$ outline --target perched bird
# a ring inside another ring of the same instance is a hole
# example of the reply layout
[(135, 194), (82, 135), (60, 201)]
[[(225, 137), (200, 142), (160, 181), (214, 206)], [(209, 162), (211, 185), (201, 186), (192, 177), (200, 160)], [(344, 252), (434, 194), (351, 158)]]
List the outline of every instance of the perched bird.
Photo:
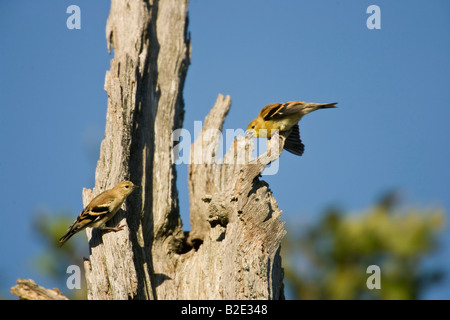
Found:
[(257, 118), (250, 122), (247, 128), (247, 136), (269, 138), (270, 138), (273, 130), (279, 130), (279, 133), (291, 131), (285, 140), (284, 149), (296, 155), (301, 156), (304, 151), (304, 146), (301, 141), (298, 123), (304, 115), (319, 109), (330, 108), (335, 108), (337, 103), (317, 104), (319, 103), (310, 103), (298, 101), (290, 101), (292, 102), (280, 103), (275, 103), (269, 104), (262, 108)]
[(117, 212), (119, 210), (126, 199), (138, 187), (129, 181), (122, 181), (112, 188), (103, 192), (94, 198), (82, 211), (63, 237), (61, 237), (59, 241), (61, 246), (75, 234), (80, 231), (88, 227), (97, 228), (104, 230), (117, 232), (123, 229), (123, 226), (116, 225), (115, 227), (106, 227), (105, 225)]

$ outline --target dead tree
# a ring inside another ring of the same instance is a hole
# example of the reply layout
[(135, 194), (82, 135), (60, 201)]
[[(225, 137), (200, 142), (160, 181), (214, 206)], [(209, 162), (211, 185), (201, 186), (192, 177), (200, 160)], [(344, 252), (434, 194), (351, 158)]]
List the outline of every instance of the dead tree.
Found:
[(221, 161), (216, 157), (219, 146), (217, 136), (231, 105), (230, 97), (219, 96), (210, 113), (205, 119), (201, 134), (192, 146), (189, 172), (190, 218), (192, 231), (183, 233), (179, 211), (173, 150), (172, 132), (182, 126), (184, 107), (182, 92), (190, 57), (187, 10), (189, 0), (112, 0), (111, 9), (106, 28), (108, 49), (114, 48), (114, 56), (105, 80), (105, 87), (108, 97), (105, 134), (95, 175), (95, 189), (83, 189), (84, 206), (96, 195), (123, 180), (128, 179), (142, 187), (129, 197), (124, 206), (108, 224), (115, 225), (119, 222), (126, 227), (120, 232), (102, 234), (98, 229), (87, 229), (90, 255), (85, 261), (85, 269), (89, 299), (283, 299), (283, 272), (280, 255), (280, 243), (285, 233), (284, 225), (280, 220), (281, 212), (266, 183), (258, 178), (266, 165), (279, 157), (284, 144), (284, 135), (270, 139), (268, 152), (252, 161), (249, 156), (252, 150), (252, 141), (243, 137), (236, 139), (232, 148)]

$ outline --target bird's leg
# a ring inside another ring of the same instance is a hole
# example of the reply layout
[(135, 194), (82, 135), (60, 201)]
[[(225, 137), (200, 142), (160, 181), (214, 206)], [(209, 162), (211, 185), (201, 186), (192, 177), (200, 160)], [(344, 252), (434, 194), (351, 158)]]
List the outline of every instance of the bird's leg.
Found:
[(114, 227), (106, 227), (106, 226), (101, 229), (108, 232), (112, 231), (117, 232), (122, 230), (125, 226), (120, 226), (120, 223), (119, 223)]

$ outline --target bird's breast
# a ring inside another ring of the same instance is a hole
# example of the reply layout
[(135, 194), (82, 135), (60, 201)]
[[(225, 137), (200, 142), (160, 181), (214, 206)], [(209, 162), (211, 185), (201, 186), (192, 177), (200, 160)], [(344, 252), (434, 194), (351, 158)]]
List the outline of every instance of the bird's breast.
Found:
[(301, 117), (288, 117), (277, 120), (276, 119), (275, 125), (279, 130), (280, 131), (285, 131), (289, 130), (296, 124), (297, 124)]

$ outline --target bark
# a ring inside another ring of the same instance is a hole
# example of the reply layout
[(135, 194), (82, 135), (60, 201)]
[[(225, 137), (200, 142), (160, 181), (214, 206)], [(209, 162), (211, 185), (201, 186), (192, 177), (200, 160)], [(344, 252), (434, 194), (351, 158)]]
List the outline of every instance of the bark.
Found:
[(114, 49), (114, 56), (105, 80), (105, 89), (108, 94), (107, 122), (93, 190), (83, 189), (84, 206), (96, 195), (126, 178), (142, 187), (129, 197), (124, 206), (108, 224), (112, 226), (120, 222), (125, 227), (121, 232), (103, 234), (95, 229), (87, 229), (90, 249), (89, 259), (85, 261), (85, 268), (89, 299), (283, 299), (283, 274), (280, 255), (280, 242), (285, 233), (284, 225), (280, 220), (281, 213), (267, 183), (258, 179), (267, 164), (279, 157), (284, 143), (284, 136), (274, 136), (269, 143), (269, 151), (255, 160), (249, 157), (253, 148), (251, 139), (238, 138), (221, 163), (216, 157), (219, 146), (218, 135), (231, 105), (231, 99), (220, 95), (205, 121), (202, 132), (191, 148), (191, 163), (189, 167), (189, 181), (191, 233), (183, 233), (179, 213), (173, 150), (172, 132), (182, 126), (184, 107), (182, 92), (190, 56), (190, 45), (187, 32), (187, 0), (125, 0), (112, 0), (107, 26), (108, 47)]

